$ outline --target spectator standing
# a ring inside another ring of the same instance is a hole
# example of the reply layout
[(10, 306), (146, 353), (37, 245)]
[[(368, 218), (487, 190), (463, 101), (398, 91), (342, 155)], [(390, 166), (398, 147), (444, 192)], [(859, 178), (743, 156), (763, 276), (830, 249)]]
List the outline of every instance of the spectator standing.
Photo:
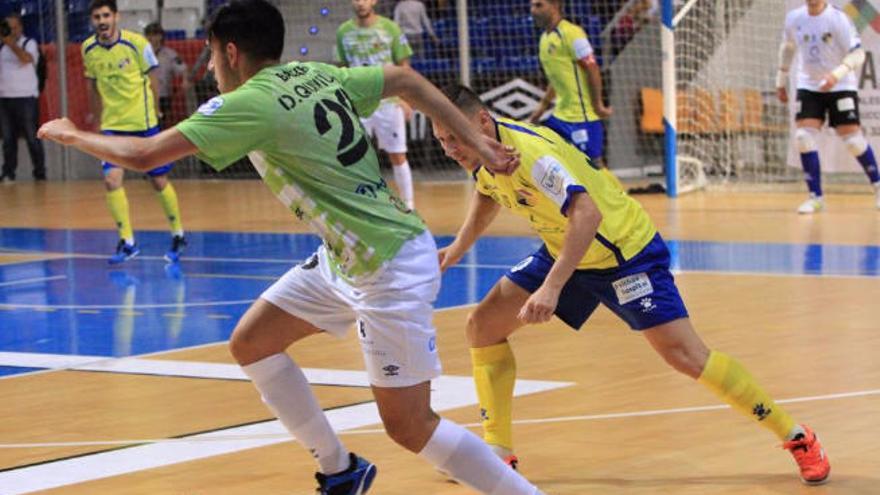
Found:
[(179, 76), (183, 77), (182, 86), (184, 91), (188, 90), (190, 86), (187, 67), (173, 48), (165, 46), (165, 33), (160, 23), (155, 22), (146, 26), (144, 33), (151, 45), (159, 64), (156, 70), (160, 114), (159, 118), (161, 128), (167, 128), (175, 122), (172, 110), (173, 86), (175, 77)]
[(2, 127), (3, 151), (3, 166), (0, 181), (9, 184), (14, 183), (18, 164), (18, 136), (23, 135), (27, 143), (33, 167), (33, 176), (35, 181), (42, 181), (46, 179), (44, 151), (41, 141), (36, 137), (38, 114), (39, 85), (36, 68), (40, 55), (36, 40), (24, 37), (22, 21), (20, 15), (13, 13), (4, 18), (5, 24), (0, 31), (2, 42), (0, 46), (0, 127)]
[(426, 8), (424, 4), (421, 0), (399, 0), (395, 6), (393, 17), (394, 22), (400, 26), (406, 36), (415, 58), (421, 58), (423, 55), (424, 33), (427, 32), (435, 44), (440, 41), (433, 28), (431, 19), (428, 17)]

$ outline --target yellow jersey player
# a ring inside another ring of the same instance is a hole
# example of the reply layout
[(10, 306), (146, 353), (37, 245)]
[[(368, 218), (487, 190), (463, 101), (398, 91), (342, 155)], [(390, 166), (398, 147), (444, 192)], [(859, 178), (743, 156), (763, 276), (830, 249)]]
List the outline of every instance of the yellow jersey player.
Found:
[(604, 105), (602, 98), (602, 80), (600, 70), (591, 45), (584, 30), (562, 17), (562, 0), (531, 0), (531, 14), (539, 28), (544, 29), (540, 39), (539, 55), (540, 63), (549, 82), (545, 95), (530, 118), (531, 122), (538, 123), (555, 98), (556, 103), (552, 116), (543, 123), (590, 157), (592, 164), (604, 165), (604, 128), (601, 120), (610, 116), (613, 109)]
[[(91, 112), (86, 121), (92, 126), (99, 117), (101, 132), (106, 135), (149, 137), (159, 133), (155, 96), (158, 83), (153, 71), (159, 64), (149, 42), (142, 35), (118, 28), (119, 17), (116, 0), (92, 0), (90, 4), (90, 18), (96, 34), (84, 41), (81, 47)], [(121, 263), (138, 255), (140, 251), (135, 241), (129, 213), (129, 205), (123, 184), (124, 170), (113, 163), (102, 161), (108, 207), (117, 226), (120, 238), (115, 253), (109, 259), (110, 264)], [(172, 162), (146, 172), (171, 225), (172, 240), (170, 248), (164, 256), (170, 262), (177, 262), (186, 244), (180, 216), (177, 193), (166, 177), (172, 167)]]
[(823, 483), (830, 473), (830, 465), (815, 434), (808, 427), (797, 424), (759, 385), (740, 362), (718, 350), (709, 350), (694, 330), (670, 270), (670, 252), (644, 209), (604, 174), (585, 164), (586, 157), (547, 128), (492, 117), (475, 92), (457, 85), (446, 93), (486, 136), (490, 136), (521, 153), (521, 165), (510, 177), (494, 174), (479, 165), (475, 155), (441, 124), (434, 122), (434, 132), (447, 154), (472, 173), (477, 185), (467, 218), (452, 244), (440, 250), (441, 270), (457, 263), (491, 222), (502, 205), (527, 219), (545, 245), (509, 270), (469, 316), (467, 330), (486, 440), (499, 455), (515, 466), (512, 449), (511, 414), (516, 360), (506, 338), (525, 324), (547, 322), (554, 314), (570, 327), (578, 330), (601, 303), (645, 337), (655, 350), (675, 369), (699, 381), (731, 406), (753, 417), (783, 440), (799, 465), (802, 479), (808, 483)]

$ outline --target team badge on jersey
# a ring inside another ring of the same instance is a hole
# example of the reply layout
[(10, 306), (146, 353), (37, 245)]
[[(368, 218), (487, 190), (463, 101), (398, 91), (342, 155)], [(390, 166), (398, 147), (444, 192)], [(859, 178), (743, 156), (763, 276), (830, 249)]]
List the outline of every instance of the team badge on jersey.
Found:
[(200, 106), (197, 111), (201, 114), (206, 116), (210, 116), (222, 107), (224, 103), (224, 99), (219, 96), (212, 98)]
[(821, 38), (823, 42), (825, 42), (827, 44), (831, 42), (833, 37), (832, 33), (828, 32), (827, 32), (823, 34)]

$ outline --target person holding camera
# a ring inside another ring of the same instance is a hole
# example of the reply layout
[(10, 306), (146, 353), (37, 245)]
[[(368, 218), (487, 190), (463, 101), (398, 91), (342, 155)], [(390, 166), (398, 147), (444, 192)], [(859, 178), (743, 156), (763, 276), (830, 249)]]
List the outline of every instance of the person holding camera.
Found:
[(39, 88), (36, 68), (40, 55), (36, 40), (23, 36), (23, 26), (21, 16), (13, 12), (0, 22), (0, 89), (0, 128), (2, 128), (3, 152), (3, 166), (0, 181), (9, 184), (14, 183), (16, 175), (18, 152), (18, 136), (23, 135), (27, 143), (33, 167), (34, 180), (41, 181), (46, 179), (44, 151), (41, 141), (36, 137), (39, 110), (38, 106)]

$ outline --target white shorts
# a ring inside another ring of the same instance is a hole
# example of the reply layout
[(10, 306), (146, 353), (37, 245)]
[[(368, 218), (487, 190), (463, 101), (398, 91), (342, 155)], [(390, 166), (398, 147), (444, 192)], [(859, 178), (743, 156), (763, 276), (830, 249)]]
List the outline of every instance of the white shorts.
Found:
[(382, 102), (379, 107), (369, 118), (361, 119), (364, 126), (370, 136), (375, 136), (380, 149), (390, 153), (407, 153), (406, 134), (406, 124), (403, 110), (399, 104), (391, 102)]
[(331, 270), (325, 248), (321, 246), (308, 260), (290, 270), (262, 294), (262, 298), (288, 313), (304, 320), (332, 335), (342, 338), (356, 322), (365, 363), (371, 384), (381, 387), (408, 387), (436, 378), (441, 372), (433, 321), (433, 305), (441, 285), (436, 243), (428, 230), (405, 243), (395, 258), (387, 262), (376, 272), (355, 283), (348, 283)]

